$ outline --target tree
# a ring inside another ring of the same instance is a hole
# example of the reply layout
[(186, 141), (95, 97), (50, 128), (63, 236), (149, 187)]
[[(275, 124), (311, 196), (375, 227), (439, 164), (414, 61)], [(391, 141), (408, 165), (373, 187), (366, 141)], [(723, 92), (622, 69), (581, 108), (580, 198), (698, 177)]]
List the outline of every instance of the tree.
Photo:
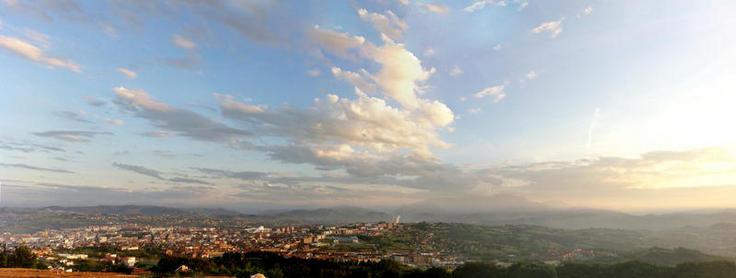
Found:
[(513, 278), (557, 278), (558, 276), (556, 271), (554, 267), (546, 265), (541, 264), (521, 263), (516, 263), (506, 269), (506, 277)]
[(503, 277), (503, 273), (502, 269), (498, 268), (497, 266), (483, 263), (467, 263), (454, 270), (451, 277), (456, 278), (498, 278)]
[(36, 262), (36, 257), (33, 253), (31, 249), (24, 245), (15, 248), (14, 252), (13, 252), (11, 265), (14, 267), (29, 268), (35, 266)]

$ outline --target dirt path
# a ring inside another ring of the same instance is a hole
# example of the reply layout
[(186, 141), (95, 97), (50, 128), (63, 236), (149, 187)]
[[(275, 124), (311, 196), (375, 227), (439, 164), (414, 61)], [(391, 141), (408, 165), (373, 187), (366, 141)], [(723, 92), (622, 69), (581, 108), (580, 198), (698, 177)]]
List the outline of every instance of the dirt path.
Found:
[(58, 277), (67, 277), (108, 278), (133, 278), (139, 276), (131, 275), (127, 275), (114, 273), (92, 272), (77, 272), (69, 273), (45, 270), (26, 269), (16, 268), (0, 268), (0, 277), (27, 278), (35, 278)]

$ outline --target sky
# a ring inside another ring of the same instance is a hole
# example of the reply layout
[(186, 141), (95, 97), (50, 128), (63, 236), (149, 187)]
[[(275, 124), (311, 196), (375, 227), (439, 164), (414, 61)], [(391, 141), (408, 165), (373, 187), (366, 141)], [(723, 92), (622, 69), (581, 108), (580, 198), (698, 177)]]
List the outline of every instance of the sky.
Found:
[(387, 209), (422, 203), (486, 204), (508, 195), (533, 204), (638, 211), (736, 207), (736, 116), (736, 16), (736, 1), (594, 1), (474, 0), (452, 1), (389, 0), (343, 1), (146, 1), (0, 0), (0, 206), (143, 204), (189, 207), (221, 207), (249, 211), (285, 208), (349, 206)]

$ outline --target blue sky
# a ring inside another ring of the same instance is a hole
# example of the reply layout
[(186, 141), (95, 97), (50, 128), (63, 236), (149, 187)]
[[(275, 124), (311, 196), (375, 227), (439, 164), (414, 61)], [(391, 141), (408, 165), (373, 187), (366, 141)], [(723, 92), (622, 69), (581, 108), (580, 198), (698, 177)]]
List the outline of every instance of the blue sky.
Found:
[(736, 160), (732, 157), (736, 133), (727, 123), (736, 116), (733, 108), (736, 73), (734, 2), (726, 1), (529, 1), (518, 0), (456, 1), (218, 1), (208, 2), (22, 1), (0, 1), (0, 144), (0, 180), (3, 184), (1, 205), (155, 204), (181, 206), (217, 206), (242, 209), (352, 205), (385, 208), (449, 198), (473, 199), (480, 204), (499, 194), (513, 194), (535, 202), (629, 210), (730, 207), (736, 192)]

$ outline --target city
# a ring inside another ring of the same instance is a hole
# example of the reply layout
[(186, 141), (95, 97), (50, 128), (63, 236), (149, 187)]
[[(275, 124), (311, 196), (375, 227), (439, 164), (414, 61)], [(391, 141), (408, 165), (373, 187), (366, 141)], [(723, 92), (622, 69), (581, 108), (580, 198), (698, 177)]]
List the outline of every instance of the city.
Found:
[(73, 271), (75, 263), (90, 259), (89, 254), (76, 254), (62, 253), (66, 250), (92, 250), (97, 249), (114, 251), (96, 259), (113, 263), (118, 262), (132, 268), (142, 259), (134, 256), (118, 256), (118, 253), (128, 254), (143, 250), (160, 250), (153, 255), (161, 254), (168, 256), (196, 258), (212, 258), (220, 256), (227, 252), (267, 252), (295, 258), (359, 262), (378, 262), (385, 259), (390, 259), (415, 266), (440, 266), (444, 267), (455, 266), (462, 263), (456, 255), (451, 255), (444, 252), (420, 252), (416, 250), (395, 250), (391, 252), (381, 251), (377, 247), (368, 245), (356, 247), (361, 241), (358, 236), (376, 236), (390, 230), (401, 229), (399, 223), (378, 223), (328, 227), (324, 226), (295, 227), (291, 226), (272, 228), (257, 227), (238, 229), (159, 227), (136, 225), (97, 226), (74, 229), (44, 231), (31, 234), (2, 234), (0, 240), (10, 247), (25, 245), (31, 247), (40, 260), (51, 267), (66, 271)]
[(736, 1), (537, 0), (0, 0), (0, 278), (92, 277), (381, 278), (736, 278), (736, 129), (729, 124), (736, 116)]

